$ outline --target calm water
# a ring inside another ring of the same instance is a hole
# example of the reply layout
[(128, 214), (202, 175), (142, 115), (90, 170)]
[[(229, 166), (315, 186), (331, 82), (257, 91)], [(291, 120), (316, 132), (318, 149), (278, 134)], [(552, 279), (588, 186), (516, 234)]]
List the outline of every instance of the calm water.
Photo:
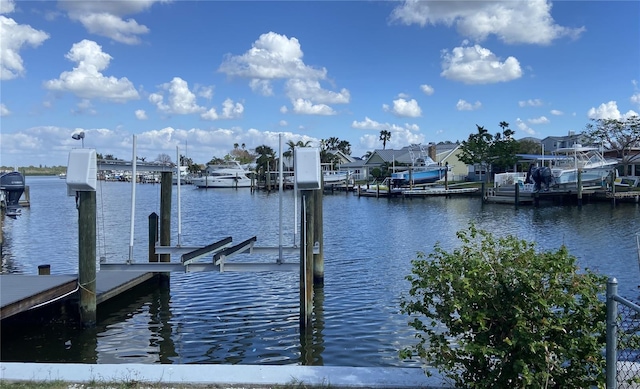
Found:
[[(42, 361), (119, 363), (176, 363), (313, 364), (363, 366), (409, 366), (397, 358), (398, 349), (413, 343), (413, 335), (399, 311), (399, 299), (409, 288), (404, 278), (410, 271), (410, 262), (418, 251), (429, 252), (437, 241), (447, 248), (456, 246), (455, 233), (473, 221), (482, 228), (500, 234), (510, 233), (535, 242), (543, 249), (556, 249), (565, 243), (581, 265), (618, 279), (621, 294), (637, 300), (640, 281), (635, 235), (640, 229), (640, 205), (622, 203), (614, 209), (607, 203), (588, 204), (582, 207), (546, 205), (540, 208), (484, 204), (475, 198), (380, 199), (359, 197), (342, 193), (324, 196), (325, 288), (317, 291), (316, 324), (312, 337), (301, 340), (298, 330), (298, 273), (172, 273), (170, 291), (144, 288), (99, 308), (97, 328), (83, 331), (68, 323), (28, 327), (8, 337), (4, 330), (0, 358), (4, 361)], [(77, 273), (77, 212), (73, 196), (67, 198), (65, 181), (54, 177), (26, 177), (31, 190), (31, 205), (17, 220), (5, 219), (5, 243), (2, 259), (2, 273), (37, 274), (37, 265), (50, 263), (52, 274)], [(260, 246), (278, 245), (278, 194), (241, 190), (199, 189), (183, 185), (181, 245), (205, 245), (229, 235), (237, 242), (256, 235)], [(111, 262), (125, 262), (129, 253), (131, 185), (104, 181), (98, 187), (98, 254)], [(147, 218), (150, 213), (159, 211), (160, 185), (142, 184), (137, 185), (134, 252), (137, 262), (147, 261)], [(292, 190), (284, 194), (284, 245), (291, 245), (294, 237), (294, 196)], [(172, 243), (177, 243), (177, 198), (174, 186)]]

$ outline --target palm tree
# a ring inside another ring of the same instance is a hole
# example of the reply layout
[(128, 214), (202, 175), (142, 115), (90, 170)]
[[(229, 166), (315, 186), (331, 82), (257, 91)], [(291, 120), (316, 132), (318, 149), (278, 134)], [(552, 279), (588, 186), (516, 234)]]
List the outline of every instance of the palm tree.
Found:
[(300, 140), (296, 142), (290, 140), (288, 141), (287, 142), (288, 150), (283, 153), (283, 157), (287, 158), (290, 160), (293, 156), (294, 149), (297, 147), (309, 147), (311, 142), (312, 141), (304, 141), (304, 142)]
[(387, 130), (381, 130), (379, 139), (383, 142), (383, 151), (386, 147), (386, 145), (387, 141), (389, 141), (391, 137), (391, 132)]
[(276, 159), (276, 155), (273, 149), (269, 146), (265, 145), (262, 145), (255, 148), (255, 152), (258, 156), (256, 160), (256, 166), (259, 171), (261, 167), (264, 172), (269, 171), (271, 167), (275, 164)]

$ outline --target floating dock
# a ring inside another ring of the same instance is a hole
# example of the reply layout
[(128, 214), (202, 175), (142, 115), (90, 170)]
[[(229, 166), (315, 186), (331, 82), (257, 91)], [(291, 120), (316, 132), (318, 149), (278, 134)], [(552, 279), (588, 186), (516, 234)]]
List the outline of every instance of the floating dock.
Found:
[[(79, 290), (77, 275), (34, 275), (12, 274), (1, 274), (0, 279), (0, 320), (71, 296)], [(134, 272), (103, 271), (97, 273), (96, 283), (97, 305), (153, 278), (156, 274), (142, 271)]]

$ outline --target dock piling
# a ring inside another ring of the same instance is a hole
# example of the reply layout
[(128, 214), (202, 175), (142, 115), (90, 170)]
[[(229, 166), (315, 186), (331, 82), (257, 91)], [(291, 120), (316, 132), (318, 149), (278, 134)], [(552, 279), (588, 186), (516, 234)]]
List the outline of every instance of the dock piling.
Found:
[(317, 252), (314, 252), (313, 257), (313, 273), (314, 283), (317, 285), (324, 285), (324, 267), (323, 234), (323, 190), (316, 190), (314, 193), (314, 214), (313, 218), (314, 224), (314, 246), (317, 246)]
[[(171, 205), (172, 183), (172, 172), (162, 172), (161, 175), (160, 221), (160, 246), (171, 246)], [(170, 273), (163, 273), (160, 277), (160, 281), (161, 285), (168, 285), (170, 280)], [(170, 254), (160, 254), (160, 262), (170, 262)]]
[(314, 241), (314, 208), (313, 193), (310, 189), (302, 191), (301, 223), (300, 270), (300, 332), (302, 333), (307, 329), (311, 328), (312, 324), (313, 294), (313, 275), (314, 265), (313, 261)]
[(582, 207), (583, 199), (583, 195), (582, 174), (582, 169), (578, 169), (577, 174), (577, 197), (578, 207), (580, 208)]
[(158, 230), (159, 224), (158, 226), (159, 216), (153, 211), (148, 218), (149, 239), (148, 248), (148, 262), (158, 262), (159, 260), (158, 255), (155, 254), (155, 246), (158, 239)]
[(50, 265), (48, 264), (38, 265), (38, 275), (50, 275)]
[(83, 326), (90, 327), (94, 326), (96, 322), (96, 216), (96, 191), (79, 191), (78, 194), (78, 208), (79, 242), (78, 246), (79, 250), (79, 271), (78, 279), (80, 299), (80, 318)]

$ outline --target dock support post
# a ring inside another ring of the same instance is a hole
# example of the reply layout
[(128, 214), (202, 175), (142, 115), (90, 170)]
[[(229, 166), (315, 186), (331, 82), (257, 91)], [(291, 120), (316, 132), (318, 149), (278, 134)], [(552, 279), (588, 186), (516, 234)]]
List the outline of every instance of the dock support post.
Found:
[[(172, 183), (172, 172), (162, 172), (161, 175), (160, 221), (160, 246), (170, 246), (171, 242), (170, 233), (171, 235), (171, 205)], [(169, 285), (170, 273), (165, 273), (160, 275), (160, 283), (163, 285)], [(170, 262), (170, 254), (160, 254), (160, 262)]]
[(582, 207), (583, 199), (583, 195), (582, 174), (582, 169), (578, 169), (577, 174), (577, 191), (578, 189), (577, 197), (578, 207), (580, 208)]
[(313, 216), (314, 224), (314, 242), (317, 246), (313, 256), (313, 273), (314, 283), (318, 285), (324, 285), (324, 261), (323, 238), (323, 190), (314, 191), (314, 218)]
[(515, 186), (515, 205), (515, 209), (517, 209), (519, 208), (520, 198), (520, 187), (518, 183), (516, 183)]
[(155, 212), (152, 212), (148, 218), (149, 241), (148, 246), (148, 262), (158, 262), (159, 260), (158, 255), (155, 254), (155, 246), (158, 239), (158, 229), (159, 225), (158, 221), (159, 217)]
[(611, 179), (610, 177), (611, 187), (612, 200), (611, 204), (613, 208), (614, 207), (616, 206), (616, 200), (615, 181), (615, 170), (612, 170), (611, 173)]
[(50, 275), (50, 267), (52, 267), (48, 264), (38, 265), (38, 275)]
[(534, 194), (534, 205), (536, 208), (539, 207), (539, 192), (536, 191)]
[(314, 221), (313, 212), (314, 214), (313, 193), (309, 190), (302, 191), (301, 224), (301, 231), (300, 274), (300, 330), (301, 334), (307, 329), (312, 328), (313, 290), (313, 267)]
[(4, 240), (3, 231), (3, 225), (4, 221), (5, 213), (4, 207), (0, 204), (0, 254), (2, 253), (2, 249)]
[(96, 191), (79, 191), (78, 194), (78, 214), (79, 242), (78, 246), (79, 252), (79, 262), (78, 277), (80, 301), (79, 307), (81, 323), (86, 327), (93, 327), (96, 322), (96, 307), (97, 303), (96, 296)]
[(616, 374), (617, 368), (617, 314), (617, 302), (615, 299), (618, 293), (618, 283), (616, 278), (609, 278), (606, 291), (606, 307), (607, 311), (606, 324), (606, 340), (605, 359), (606, 363), (605, 368), (606, 388), (617, 388), (617, 378)]
[(483, 203), (486, 202), (487, 198), (487, 195), (485, 186), (485, 182), (483, 181), (481, 184), (482, 201)]

